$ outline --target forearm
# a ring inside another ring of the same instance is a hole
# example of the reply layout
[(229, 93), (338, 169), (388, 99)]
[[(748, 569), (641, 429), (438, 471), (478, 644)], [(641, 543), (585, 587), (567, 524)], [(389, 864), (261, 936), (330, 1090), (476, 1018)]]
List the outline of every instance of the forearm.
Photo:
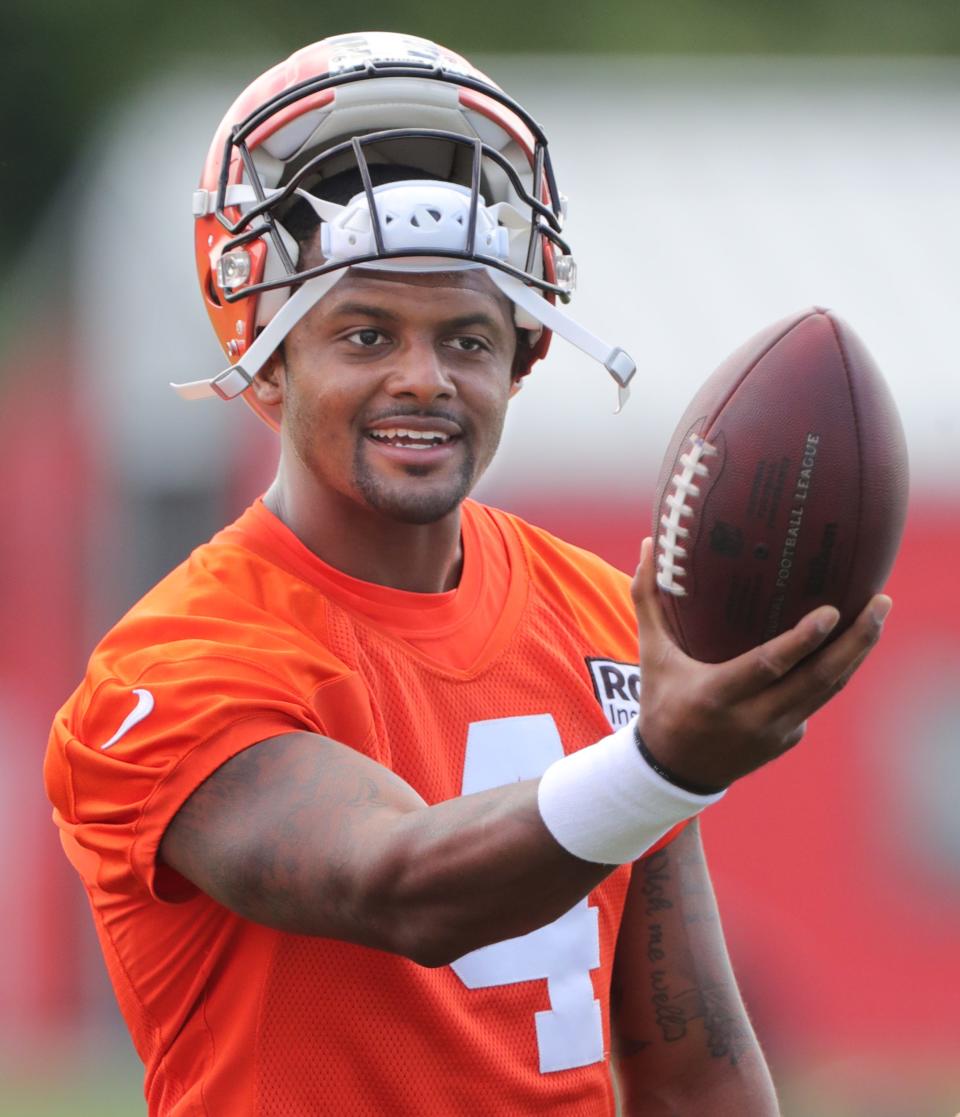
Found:
[(246, 918), (291, 932), (332, 937), (405, 955), (425, 965), (442, 965), (478, 947), (525, 933), (555, 919), (586, 895), (612, 868), (574, 858), (551, 837), (537, 809), (537, 780), (520, 782), (429, 806), (399, 777), (351, 749), (315, 735), (293, 734), (252, 747), (229, 761), (186, 802), (167, 831), (161, 849), (162, 859), (219, 901)]
[(624, 1098), (624, 1113), (656, 1117), (660, 1114), (693, 1115), (708, 1112), (714, 1117), (775, 1117), (779, 1110), (769, 1071), (743, 1005), (725, 948), (716, 905), (694, 823), (665, 850), (636, 864), (618, 949), (614, 983), (615, 1060)]
[(380, 850), (371, 846), (367, 894), (369, 907), (393, 936), (399, 926), (404, 937), (400, 951), (426, 964), (442, 965), (480, 946), (526, 933), (555, 919), (567, 911), (609, 874), (613, 867), (579, 860), (561, 847), (546, 829), (537, 806), (537, 781), (525, 781), (408, 812), (379, 833)]
[[(622, 1099), (621, 1117), (701, 1117), (705, 1114), (715, 1117), (779, 1117), (780, 1112), (771, 1078), (761, 1052), (756, 1048), (741, 1053), (736, 1063), (706, 1067), (696, 1060), (674, 1083), (654, 1085), (637, 1080), (638, 1067), (629, 1068), (620, 1062), (617, 1069)], [(662, 1057), (663, 1050), (653, 1047), (650, 1056), (651, 1061)]]

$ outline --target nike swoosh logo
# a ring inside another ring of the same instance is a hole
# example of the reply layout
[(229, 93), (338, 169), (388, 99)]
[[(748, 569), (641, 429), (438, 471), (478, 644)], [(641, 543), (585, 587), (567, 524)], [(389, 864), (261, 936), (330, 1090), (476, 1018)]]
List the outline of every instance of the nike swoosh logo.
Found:
[(132, 693), (137, 697), (137, 702), (135, 707), (125, 718), (112, 738), (104, 744), (100, 746), (101, 750), (107, 749), (115, 744), (134, 726), (146, 718), (154, 709), (155, 701), (151, 691), (144, 689), (134, 689)]

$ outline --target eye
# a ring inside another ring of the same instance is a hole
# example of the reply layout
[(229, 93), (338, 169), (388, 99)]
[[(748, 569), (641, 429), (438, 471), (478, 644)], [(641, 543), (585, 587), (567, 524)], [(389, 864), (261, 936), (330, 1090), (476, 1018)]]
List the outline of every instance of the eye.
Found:
[(354, 331), (346, 336), (346, 340), (359, 347), (367, 348), (371, 348), (386, 340), (385, 335), (379, 330), (372, 327), (365, 327)]
[(461, 352), (469, 353), (480, 352), (489, 350), (489, 346), (484, 341), (479, 338), (471, 336), (458, 336), (450, 340), (447, 344), (451, 347)]

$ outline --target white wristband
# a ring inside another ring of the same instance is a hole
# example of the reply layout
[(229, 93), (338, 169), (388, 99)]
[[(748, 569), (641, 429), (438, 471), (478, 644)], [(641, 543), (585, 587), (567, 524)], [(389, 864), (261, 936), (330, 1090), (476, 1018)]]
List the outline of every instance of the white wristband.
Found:
[(615, 733), (552, 764), (542, 776), (538, 791), (538, 806), (544, 822), (555, 840), (572, 854), (584, 860), (605, 864), (622, 864), (636, 860), (673, 826), (721, 799), (726, 791), (705, 795), (691, 793), (674, 785), (655, 772), (642, 756), (635, 741), (635, 719)]

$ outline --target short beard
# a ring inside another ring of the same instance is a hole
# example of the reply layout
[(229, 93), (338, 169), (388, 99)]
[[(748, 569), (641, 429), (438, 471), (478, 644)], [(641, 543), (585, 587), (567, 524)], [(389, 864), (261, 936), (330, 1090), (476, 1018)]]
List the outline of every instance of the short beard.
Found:
[[(381, 479), (369, 469), (364, 452), (364, 440), (362, 436), (357, 445), (354, 457), (354, 478), (357, 488), (371, 509), (399, 522), (420, 525), (434, 523), (444, 518), (457, 508), (468, 496), (475, 482), (475, 457), (470, 449), (466, 448), (458, 474), (441, 488), (423, 491), (414, 484), (403, 488), (384, 485)], [(412, 464), (405, 467), (405, 472), (411, 479), (430, 476), (431, 467)]]

